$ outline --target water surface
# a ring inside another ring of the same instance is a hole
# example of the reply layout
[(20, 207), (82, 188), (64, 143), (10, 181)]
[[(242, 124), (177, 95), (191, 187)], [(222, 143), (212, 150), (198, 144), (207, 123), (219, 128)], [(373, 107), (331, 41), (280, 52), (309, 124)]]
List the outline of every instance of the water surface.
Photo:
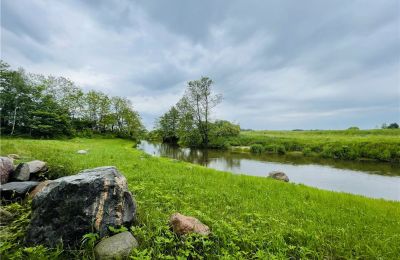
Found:
[(211, 168), (236, 173), (263, 177), (267, 177), (269, 172), (277, 170), (285, 172), (288, 176), (291, 182), (303, 184), (327, 190), (344, 192), (362, 195), (374, 198), (381, 198), (400, 201), (400, 169), (399, 165), (386, 163), (370, 162), (363, 162), (332, 160), (299, 156), (292, 156), (272, 155), (268, 154), (258, 155), (229, 151), (182, 148), (168, 144), (152, 143), (143, 140), (138, 146), (138, 148), (152, 155), (172, 158), (202, 165)]

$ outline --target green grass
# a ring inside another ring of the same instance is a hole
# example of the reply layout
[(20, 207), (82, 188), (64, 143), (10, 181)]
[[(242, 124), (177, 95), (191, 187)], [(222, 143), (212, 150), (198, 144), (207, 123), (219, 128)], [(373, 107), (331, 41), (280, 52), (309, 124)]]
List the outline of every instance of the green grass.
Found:
[[(139, 241), (140, 248), (134, 251), (132, 257), (138, 258), (193, 258), (266, 259), (270, 258), (283, 259), (289, 258), (334, 259), (396, 259), (400, 254), (400, 203), (366, 198), (354, 195), (324, 191), (296, 184), (279, 182), (271, 179), (231, 174), (165, 158), (152, 157), (133, 148), (133, 143), (125, 140), (115, 139), (77, 139), (61, 141), (47, 140), (2, 139), (0, 154), (16, 153), (24, 157), (23, 160), (40, 159), (49, 162), (52, 177), (76, 173), (82, 169), (114, 164), (126, 177), (138, 204), (138, 221), (132, 231)], [(19, 216), (10, 226), (1, 229), (0, 253), (6, 258), (32, 258), (38, 256), (51, 258), (90, 257), (91, 254), (66, 252), (61, 249), (48, 249), (41, 247), (25, 248), (22, 239), (29, 214), (29, 202), (21, 205), (12, 204), (6, 207)], [(204, 237), (194, 235), (184, 238), (176, 237), (168, 228), (168, 217), (175, 212), (195, 216), (212, 228), (212, 235)], [(86, 156), (75, 154), (78, 149), (90, 149)]]
[(283, 154), (289, 152), (301, 152), (306, 156), (319, 156), (329, 158), (351, 160), (361, 160), (365, 159), (389, 162), (400, 162), (400, 129), (382, 129), (380, 130), (333, 130), (299, 131), (242, 131), (239, 136), (228, 140), (229, 144), (235, 146), (252, 146), (252, 151), (257, 153), (264, 152), (280, 153)]

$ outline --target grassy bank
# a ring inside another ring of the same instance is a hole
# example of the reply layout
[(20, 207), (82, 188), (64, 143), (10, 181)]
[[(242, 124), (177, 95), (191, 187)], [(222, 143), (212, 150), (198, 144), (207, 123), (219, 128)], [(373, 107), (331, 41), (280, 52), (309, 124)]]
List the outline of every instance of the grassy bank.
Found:
[(242, 131), (238, 137), (232, 138), (227, 141), (231, 146), (250, 146), (251, 151), (257, 153), (273, 153), (284, 154), (290, 152), (300, 152), (306, 156), (320, 156), (325, 158), (329, 158), (349, 160), (365, 160), (365, 159), (390, 162), (400, 162), (400, 129), (381, 129), (379, 130), (344, 130), (298, 131)]
[[(24, 160), (39, 159), (49, 162), (52, 177), (75, 173), (82, 169), (114, 164), (127, 177), (129, 188), (133, 193), (138, 203), (138, 224), (131, 231), (139, 239), (140, 247), (132, 256), (142, 259), (146, 257), (157, 258), (171, 257), (216, 258), (225, 257), (235, 259), (264, 258), (315, 258), (342, 259), (346, 258), (377, 259), (396, 259), (400, 254), (400, 203), (365, 198), (360, 196), (330, 192), (264, 178), (236, 175), (168, 159), (152, 157), (132, 148), (132, 142), (116, 139), (78, 139), (59, 141), (2, 139), (0, 154), (16, 153), (22, 156)], [(82, 252), (70, 252), (60, 249), (47, 249), (42, 247), (24, 248), (22, 239), (29, 217), (29, 204), (22, 206), (13, 203), (6, 208), (17, 215), (11, 225), (1, 228), (0, 245), (1, 254), (5, 259), (13, 256), (17, 258), (31, 258), (45, 256), (51, 259), (58, 257), (85, 256)], [(194, 235), (186, 238), (179, 238), (170, 231), (167, 223), (170, 215), (175, 212), (196, 216), (213, 230), (209, 238)], [(89, 153), (85, 155), (75, 154), (78, 149), (88, 149)], [(251, 133), (248, 138), (254, 138)]]

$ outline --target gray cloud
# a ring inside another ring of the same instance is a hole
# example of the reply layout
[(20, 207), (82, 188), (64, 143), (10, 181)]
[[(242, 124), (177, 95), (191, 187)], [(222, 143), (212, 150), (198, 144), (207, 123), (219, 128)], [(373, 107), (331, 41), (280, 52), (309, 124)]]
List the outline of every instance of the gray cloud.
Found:
[(260, 129), (327, 128), (344, 128), (354, 125), (369, 129), (380, 123), (399, 121), (400, 75), (400, 4), (397, 0), (373, 1), (263, 1), (259, 0), (243, 1), (132, 1), (124, 0), (102, 1), (71, 1), (22, 0), (1, 2), (1, 57), (15, 67), (21, 66), (31, 72), (67, 76), (86, 89), (97, 89), (110, 94), (130, 97), (149, 128), (154, 120), (176, 102), (182, 94), (187, 81), (206, 75), (214, 79), (216, 91), (224, 95), (224, 102), (215, 110), (214, 118), (226, 118), (240, 123), (242, 127)]

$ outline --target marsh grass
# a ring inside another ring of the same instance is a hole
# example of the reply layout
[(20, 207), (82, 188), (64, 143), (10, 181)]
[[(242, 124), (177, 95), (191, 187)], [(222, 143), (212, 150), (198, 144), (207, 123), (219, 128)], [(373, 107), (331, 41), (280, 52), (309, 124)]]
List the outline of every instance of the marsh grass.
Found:
[[(1, 154), (16, 153), (23, 156), (23, 160), (38, 159), (49, 162), (52, 177), (76, 173), (83, 169), (114, 164), (127, 178), (129, 187), (136, 199), (138, 206), (137, 223), (131, 230), (139, 241), (140, 247), (133, 252), (132, 259), (167, 258), (193, 258), (266, 259), (270, 258), (283, 259), (287, 258), (298, 259), (302, 258), (321, 259), (396, 259), (400, 254), (400, 203), (366, 198), (354, 195), (325, 191), (290, 183), (284, 183), (266, 178), (230, 174), (175, 160), (153, 157), (133, 148), (132, 142), (119, 139), (28, 140), (24, 139), (2, 139), (1, 144)], [(212, 234), (208, 237), (193, 235), (186, 237), (178, 237), (171, 232), (168, 226), (168, 217), (175, 212), (195, 216), (211, 228)], [(27, 254), (25, 246), (21, 240), (29, 218), (29, 210), (25, 210), (25, 217), (21, 217), (16, 227), (15, 220), (11, 226), (20, 235), (16, 237), (8, 230), (2, 229), (0, 253), (7, 258)], [(82, 254), (71, 254), (66, 251), (39, 247), (40, 254), (50, 257), (54, 254), (61, 258), (73, 255), (79, 258)], [(75, 154), (79, 149), (86, 149), (90, 152), (85, 155)]]
[(289, 152), (300, 152), (306, 156), (318, 156), (326, 158), (330, 158), (348, 160), (374, 160), (386, 162), (393, 162), (400, 163), (400, 129), (380, 129), (378, 130), (347, 130), (283, 131), (242, 131), (238, 137), (230, 138), (227, 142), (232, 146), (250, 146), (252, 151), (257, 153), (264, 152), (283, 154)]

